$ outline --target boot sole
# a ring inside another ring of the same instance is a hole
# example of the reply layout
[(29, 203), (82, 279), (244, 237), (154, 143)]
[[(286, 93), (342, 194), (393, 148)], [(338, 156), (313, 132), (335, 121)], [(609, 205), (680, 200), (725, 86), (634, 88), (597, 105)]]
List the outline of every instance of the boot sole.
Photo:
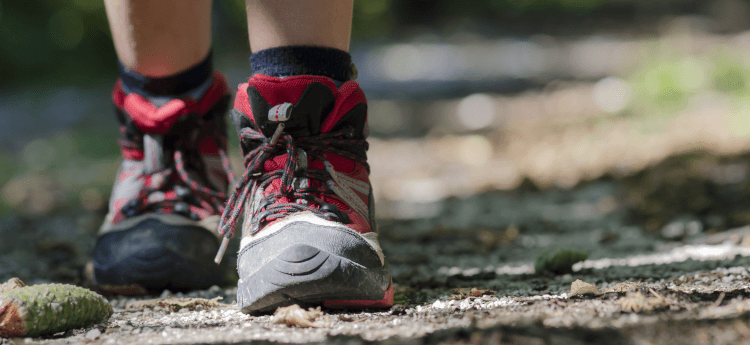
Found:
[(250, 314), (261, 314), (270, 312), (279, 307), (297, 304), (304, 308), (319, 305), (332, 308), (361, 309), (366, 308), (386, 308), (393, 305), (393, 293), (390, 270), (386, 262), (381, 268), (371, 269), (345, 258), (306, 244), (296, 244), (287, 248), (248, 277), (241, 279), (238, 284), (237, 300), (242, 312)]
[(165, 289), (180, 291), (203, 289), (223, 283), (223, 269), (212, 261), (219, 242), (215, 236), (204, 229), (193, 226), (173, 226), (151, 219), (142, 222), (131, 229), (104, 234), (98, 240), (94, 250), (93, 271), (93, 280), (98, 289), (105, 293), (135, 295), (153, 292), (159, 292)]

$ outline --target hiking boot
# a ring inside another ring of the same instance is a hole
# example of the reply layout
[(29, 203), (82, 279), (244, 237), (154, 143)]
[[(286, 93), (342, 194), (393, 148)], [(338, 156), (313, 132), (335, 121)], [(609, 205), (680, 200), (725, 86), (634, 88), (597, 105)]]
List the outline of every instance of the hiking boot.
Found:
[(245, 173), (227, 204), (219, 232), (229, 238), (239, 217), (244, 211), (244, 222), (241, 228), (242, 238), (237, 267), (239, 275), (237, 302), (244, 313), (268, 312), (278, 307), (294, 304), (303, 306), (316, 305), (333, 308), (384, 308), (393, 305), (393, 293), (390, 271), (378, 242), (374, 214), (374, 205), (366, 159), (367, 107), (364, 94), (355, 81), (349, 81), (337, 88), (330, 78), (315, 76), (296, 76), (284, 78), (256, 75), (246, 84), (240, 85), (231, 116), (239, 135), (245, 162)]
[(220, 243), (216, 231), (226, 198), (229, 171), (226, 156), (226, 127), (224, 117), (230, 102), (230, 92), (223, 76), (215, 72), (212, 84), (199, 100), (187, 99), (173, 99), (160, 106), (135, 93), (125, 94), (120, 81), (114, 87), (113, 98), (121, 128), (120, 146), (123, 158), (111, 196), (108, 213), (99, 233), (94, 252), (93, 268), (95, 284), (105, 292), (133, 294), (166, 289), (179, 290), (207, 288), (222, 281), (223, 274), (213, 260)]

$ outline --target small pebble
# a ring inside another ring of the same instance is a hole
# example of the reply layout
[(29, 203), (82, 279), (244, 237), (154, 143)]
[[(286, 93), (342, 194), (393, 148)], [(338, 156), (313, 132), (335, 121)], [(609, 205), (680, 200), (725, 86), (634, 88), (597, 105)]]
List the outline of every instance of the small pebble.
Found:
[(401, 315), (405, 314), (406, 308), (407, 310), (406, 306), (400, 304), (396, 304), (391, 307), (390, 312), (393, 315)]
[(98, 339), (101, 334), (101, 331), (97, 328), (95, 328), (90, 330), (85, 334), (84, 338), (91, 340), (95, 340)]

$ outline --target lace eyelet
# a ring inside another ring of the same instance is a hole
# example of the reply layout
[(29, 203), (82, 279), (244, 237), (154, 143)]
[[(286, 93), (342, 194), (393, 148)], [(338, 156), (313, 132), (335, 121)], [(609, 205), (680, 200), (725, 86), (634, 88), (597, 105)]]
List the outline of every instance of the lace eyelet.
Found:
[(133, 199), (129, 201), (121, 209), (126, 218), (133, 217), (139, 215), (141, 212), (140, 208), (141, 204), (141, 203), (140, 199)]
[(320, 207), (320, 211), (324, 213), (324, 214), (329, 213), (333, 215), (341, 222), (345, 224), (351, 223), (350, 222), (350, 220), (347, 214), (339, 209), (335, 204), (327, 203), (325, 204), (324, 204)]
[(183, 202), (179, 202), (174, 205), (174, 212), (181, 215), (185, 216), (189, 216), (191, 212), (188, 204)]

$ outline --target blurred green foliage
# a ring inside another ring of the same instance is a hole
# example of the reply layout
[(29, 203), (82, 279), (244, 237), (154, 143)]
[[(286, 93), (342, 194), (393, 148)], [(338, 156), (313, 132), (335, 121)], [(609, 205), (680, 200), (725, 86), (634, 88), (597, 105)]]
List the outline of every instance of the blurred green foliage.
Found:
[[(653, 13), (638, 7), (659, 6), (664, 7), (675, 2), (690, 4), (696, 2), (689, 0), (669, 0), (662, 2), (647, 0), (623, 0), (612, 2), (601, 0), (487, 0), (465, 1), (435, 0), (355, 0), (352, 34), (354, 42), (375, 41), (404, 41), (425, 32), (438, 37), (446, 37), (456, 32), (467, 31), (488, 37), (523, 35), (543, 33), (565, 36), (565, 28), (575, 30), (583, 26), (584, 20), (633, 16), (639, 13)], [(116, 74), (116, 58), (102, 0), (42, 0), (36, 1), (0, 0), (0, 90), (22, 83), (54, 87), (97, 80), (111, 82)], [(644, 62), (625, 76), (637, 94), (626, 112), (645, 114), (672, 114), (683, 107), (693, 96), (718, 91), (732, 94), (750, 104), (748, 93), (750, 72), (740, 58), (730, 52), (721, 52), (708, 56), (687, 56), (683, 53), (663, 52), (644, 57)], [(116, 141), (101, 141), (102, 134), (93, 129), (79, 128), (64, 135), (53, 136), (26, 146), (27, 154), (0, 150), (0, 187), (14, 177), (39, 172), (61, 175), (72, 159), (85, 170), (99, 162), (116, 161), (118, 154)], [(214, 37), (217, 56), (235, 55), (243, 60), (248, 57), (246, 22), (244, 0), (216, 0), (214, 6)], [(105, 194), (111, 186), (110, 165), (100, 164), (100, 170), (92, 169), (91, 175), (101, 175), (101, 179), (88, 183), (84, 187), (97, 187)], [(10, 209), (0, 198), (0, 215)], [(71, 195), (77, 195), (81, 186), (66, 186), (71, 188)], [(237, 142), (236, 132), (229, 130), (230, 142)], [(65, 174), (79, 174), (78, 170), (68, 169)], [(19, 159), (19, 155), (31, 157), (35, 159)]]
[(0, 62), (0, 72), (4, 77), (2, 83), (9, 83), (21, 79), (32, 82), (36, 79), (53, 80), (60, 77), (74, 82), (81, 76), (87, 77), (114, 69), (114, 60), (106, 57), (114, 55), (102, 1), (98, 0), (77, 0), (15, 1), (1, 0), (0, 5)]
[(6, 152), (0, 151), (0, 181), (7, 181), (19, 172), (19, 165), (16, 159), (13, 158), (10, 154)]
[(535, 274), (544, 274), (549, 273), (558, 275), (560, 274), (573, 273), (573, 265), (588, 258), (588, 253), (567, 248), (554, 247), (544, 251), (537, 256), (535, 263)]
[(716, 88), (721, 91), (742, 93), (743, 91), (747, 91), (749, 70), (735, 61), (729, 60), (721, 60), (717, 62), (717, 66), (714, 73), (714, 83)]
[(73, 152), (79, 157), (94, 159), (99, 159), (117, 156), (119, 153), (119, 147), (117, 142), (113, 140), (102, 142), (102, 134), (100, 130), (92, 129), (78, 130), (73, 137)]
[(690, 100), (698, 95), (717, 93), (724, 93), (728, 96), (739, 97), (750, 95), (750, 69), (744, 62), (740, 52), (730, 49), (726, 49), (700, 55), (688, 55), (671, 51), (654, 53), (644, 58), (633, 74), (632, 83), (637, 91), (636, 100), (630, 103), (640, 108), (658, 108), (664, 112), (644, 112), (654, 114), (664, 113), (671, 114), (678, 110), (685, 108)]
[[(19, 82), (32, 83), (39, 81), (67, 84), (86, 81), (94, 78), (109, 79), (115, 74), (116, 60), (102, 0), (42, 0), (38, 1), (0, 0), (0, 62), (0, 73), (3, 77), (0, 86), (4, 86)], [(544, 22), (551, 18), (583, 16), (607, 4), (604, 0), (480, 0), (472, 1), (426, 0), (355, 0), (353, 28), (353, 40), (394, 40), (409, 35), (411, 27), (428, 27), (439, 33), (456, 29), (456, 25), (472, 30), (482, 27), (485, 33), (507, 32), (508, 28)], [(214, 8), (215, 36), (219, 50), (246, 45), (245, 12), (244, 0), (216, 0)], [(636, 3), (646, 0), (627, 0)], [(247, 48), (238, 51), (246, 54)]]

